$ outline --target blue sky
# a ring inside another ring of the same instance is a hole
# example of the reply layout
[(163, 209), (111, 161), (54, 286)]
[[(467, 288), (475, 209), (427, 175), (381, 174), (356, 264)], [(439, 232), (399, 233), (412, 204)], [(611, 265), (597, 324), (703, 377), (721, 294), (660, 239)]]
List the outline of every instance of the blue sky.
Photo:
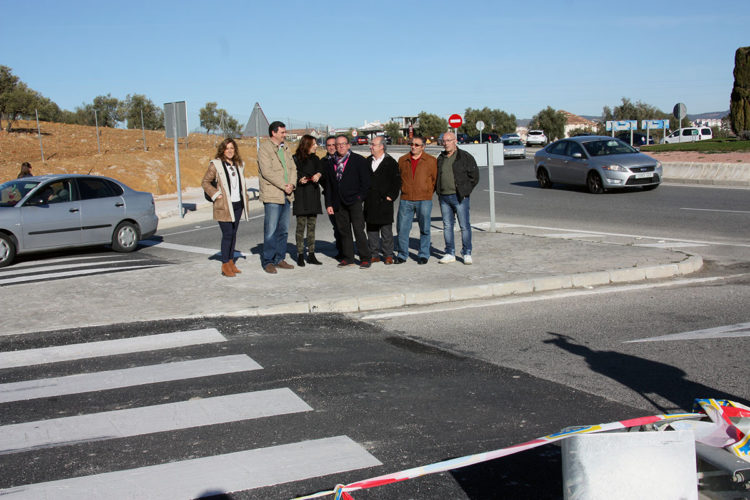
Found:
[(128, 1), (124, 2), (0, 0), (3, 23), (0, 61), (30, 86), (69, 111), (107, 93), (123, 100), (127, 94), (144, 94), (160, 107), (166, 102), (186, 100), (190, 130), (198, 127), (198, 110), (212, 100), (244, 124), (256, 100), (270, 119), (313, 122), (343, 127), (426, 111), (444, 116), (486, 106), (529, 118), (547, 106), (585, 115), (600, 115), (604, 105), (614, 107), (624, 96), (670, 112), (677, 101), (685, 103), (690, 114), (728, 109), (736, 48), (749, 45), (750, 7), (748, 0), (618, 2), (577, 0), (556, 0), (476, 2), (446, 1), (311, 2), (293, 1)]

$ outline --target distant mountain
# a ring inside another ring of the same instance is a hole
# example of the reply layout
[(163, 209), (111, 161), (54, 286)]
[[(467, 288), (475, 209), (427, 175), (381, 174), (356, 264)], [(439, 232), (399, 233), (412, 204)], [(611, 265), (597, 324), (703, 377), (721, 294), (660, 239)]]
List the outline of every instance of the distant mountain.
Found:
[(729, 110), (718, 112), (711, 112), (699, 114), (688, 114), (687, 117), (688, 120), (693, 121), (697, 119), (721, 119), (729, 114)]

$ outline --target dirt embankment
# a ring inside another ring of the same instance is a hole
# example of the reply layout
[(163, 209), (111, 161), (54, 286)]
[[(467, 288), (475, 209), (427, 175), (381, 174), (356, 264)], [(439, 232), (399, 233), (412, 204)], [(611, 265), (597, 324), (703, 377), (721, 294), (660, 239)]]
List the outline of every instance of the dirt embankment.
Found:
[[(14, 123), (14, 132), (0, 131), (0, 183), (17, 177), (22, 162), (27, 161), (31, 163), (33, 172), (37, 175), (52, 173), (77, 173), (102, 175), (118, 179), (134, 189), (148, 191), (156, 195), (176, 193), (176, 178), (174, 140), (166, 138), (164, 131), (145, 131), (146, 152), (144, 148), (143, 132), (139, 130), (100, 128), (99, 149), (95, 127), (40, 122), (41, 135), (45, 161), (41, 161), (40, 143), (35, 122), (21, 121)], [(214, 156), (221, 137), (201, 134), (192, 134), (186, 139), (179, 139), (180, 176), (182, 189), (199, 186), (209, 162)], [(246, 165), (246, 175), (251, 176), (257, 175), (255, 138), (238, 140), (240, 152)]]

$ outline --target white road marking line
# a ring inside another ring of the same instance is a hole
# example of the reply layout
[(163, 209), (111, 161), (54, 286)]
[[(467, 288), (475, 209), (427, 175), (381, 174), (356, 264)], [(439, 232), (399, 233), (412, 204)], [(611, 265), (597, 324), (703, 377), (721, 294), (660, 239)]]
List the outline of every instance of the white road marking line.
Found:
[(750, 211), (732, 210), (712, 209), (708, 209), (690, 208), (684, 207), (679, 209), (682, 209), (680, 210), (699, 211), (715, 212), (728, 213), (750, 214)]
[[(582, 233), (594, 235), (600, 235), (622, 237), (638, 239), (650, 239), (679, 242), (703, 244), (708, 245), (750, 247), (750, 243), (730, 242), (720, 242), (700, 240), (693, 240), (672, 238), (655, 236), (639, 235), (620, 233), (598, 232), (582, 230), (528, 225), (497, 222), (496, 226), (502, 228), (502, 227), (511, 228), (525, 228), (545, 230), (560, 232), (561, 231)], [(489, 223), (478, 223), (476, 226), (489, 227)]]
[(154, 240), (144, 240), (139, 243), (146, 246), (157, 246), (161, 248), (201, 254), (206, 255), (214, 255), (221, 252), (219, 250), (194, 246), (177, 244)]
[(107, 255), (96, 255), (92, 256), (80, 256), (65, 258), (61, 258), (38, 260), (13, 264), (12, 268), (8, 269), (14, 269), (23, 267), (36, 266), (41, 266), (53, 263), (65, 262), (83, 260), (98, 259), (107, 258)]
[[(209, 229), (217, 229), (219, 225), (209, 225), (204, 227), (196, 227), (192, 229), (184, 230), (166, 234), (161, 234), (159, 235), (165, 237), (172, 236), (182, 234)], [(249, 217), (248, 220), (249, 221), (264, 217), (264, 215), (256, 215), (258, 216)], [(246, 222), (243, 218), (240, 222)]]
[(0, 384), (0, 403), (98, 391), (195, 378), (262, 369), (259, 364), (246, 355), (242, 354), (152, 365), (124, 369), (78, 374), (66, 376)]
[(623, 342), (626, 343), (652, 342), (661, 341), (696, 340), (706, 339), (729, 338), (750, 337), (750, 322), (724, 326), (666, 335), (641, 339)]
[(47, 265), (17, 270), (14, 267), (0, 274), (0, 276), (5, 276), (10, 275), (17, 276), (42, 271), (52, 271), (64, 269), (69, 270), (72, 268), (80, 269), (95, 266), (101, 266), (122, 263), (141, 262), (145, 264), (150, 264), (142, 259), (125, 259), (123, 260), (116, 260), (92, 262), (88, 262), (77, 264), (73, 264)]
[(0, 369), (59, 362), (97, 357), (165, 349), (219, 342), (225, 342), (226, 338), (214, 328), (177, 332), (111, 340), (14, 351), (0, 352)]
[(529, 295), (521, 297), (511, 297), (494, 300), (483, 300), (479, 303), (434, 307), (424, 306), (424, 309), (408, 311), (389, 312), (365, 315), (359, 318), (363, 320), (373, 320), (424, 314), (433, 314), (441, 312), (454, 311), (533, 302), (562, 299), (585, 296), (626, 292), (654, 288), (670, 287), (712, 282), (734, 278), (748, 276), (748, 273), (727, 276), (703, 278), (686, 279), (660, 283), (652, 283), (602, 288), (591, 290), (571, 290), (542, 295)]
[[(518, 193), (508, 192), (498, 191), (494, 191), (495, 193), (502, 194), (517, 196), (524, 196), (524, 194)], [(490, 190), (488, 189), (483, 190), (486, 192), (490, 192)]]
[(557, 233), (555, 234), (544, 234), (540, 236), (551, 238), (557, 238), (564, 239), (573, 238), (596, 237), (605, 237), (601, 234), (583, 233)]
[(383, 464), (347, 436), (337, 436), (227, 454), (169, 463), (133, 469), (14, 487), (0, 491), (0, 497), (11, 499), (31, 499), (79, 500), (83, 498), (105, 498), (109, 500), (130, 500), (140, 498), (158, 498), (162, 500), (195, 498), (263, 487), (370, 467)]
[(92, 268), (80, 270), (57, 272), (15, 277), (13, 278), (0, 279), (0, 285), (11, 284), (55, 278), (83, 276), (99, 272), (113, 272), (127, 270), (144, 269), (161, 266), (159, 264), (145, 263), (144, 265), (136, 266), (128, 266), (97, 268)]
[(663, 242), (661, 243), (642, 244), (638, 244), (632, 245), (637, 247), (660, 248), (678, 248), (699, 247), (703, 247), (708, 246), (707, 244), (695, 243), (687, 243), (675, 242), (669, 243)]
[(115, 439), (226, 423), (313, 410), (308, 405), (288, 388), (283, 388), (207, 398), (135, 408), (29, 422), (0, 426), (0, 454), (16, 453), (21, 451), (109, 439)]

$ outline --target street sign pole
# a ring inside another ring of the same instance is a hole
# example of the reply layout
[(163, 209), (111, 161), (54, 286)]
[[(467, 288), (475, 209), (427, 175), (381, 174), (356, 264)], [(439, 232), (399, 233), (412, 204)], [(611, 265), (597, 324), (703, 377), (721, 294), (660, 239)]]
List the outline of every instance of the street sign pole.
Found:
[(178, 138), (185, 137), (187, 144), (188, 130), (186, 105), (185, 101), (177, 101), (179, 102), (165, 103), (164, 108), (165, 129), (166, 137), (174, 139), (175, 169), (176, 167), (176, 184), (178, 200), (178, 209), (181, 217), (184, 218), (181, 190)]
[(179, 156), (178, 139), (177, 122), (176, 106), (172, 106), (172, 118), (174, 142), (174, 149), (176, 169), (176, 179), (178, 202), (178, 208), (180, 216), (184, 219), (183, 205), (182, 203), (181, 188), (180, 167)]
[(493, 149), (493, 144), (489, 141), (487, 145), (488, 171), (488, 175), (490, 200), (490, 232), (495, 232), (495, 208), (494, 185), (494, 172)]

